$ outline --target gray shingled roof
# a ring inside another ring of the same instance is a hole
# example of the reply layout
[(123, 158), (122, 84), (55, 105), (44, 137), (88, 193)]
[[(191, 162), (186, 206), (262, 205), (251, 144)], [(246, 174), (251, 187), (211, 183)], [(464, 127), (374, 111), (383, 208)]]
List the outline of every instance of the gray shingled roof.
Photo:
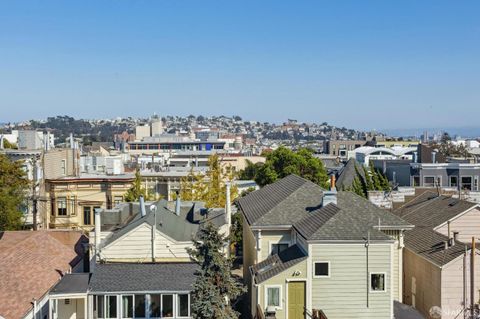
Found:
[(87, 293), (89, 283), (90, 273), (73, 273), (64, 275), (61, 279), (50, 291), (50, 295), (72, 294), (77, 293)]
[(470, 248), (470, 245), (466, 245), (459, 241), (455, 241), (455, 245), (448, 247), (446, 250), (444, 242), (448, 240), (448, 237), (435, 231), (428, 227), (416, 227), (412, 230), (405, 232), (404, 242), (407, 249), (412, 251), (439, 266), (442, 266), (464, 254), (465, 250), (465, 247)]
[(296, 245), (294, 245), (279, 253), (269, 257), (263, 261), (257, 264), (250, 267), (250, 271), (251, 271), (255, 281), (257, 284), (275, 276), (306, 259), (307, 257), (305, 253)]
[(316, 240), (363, 240), (370, 230), (372, 240), (376, 239), (380, 240), (389, 239), (387, 235), (374, 229), (380, 221), (380, 225), (401, 228), (412, 228), (411, 224), (385, 210), (379, 208), (367, 200), (351, 192), (337, 192), (337, 204), (332, 207), (322, 207), (323, 193), (321, 187), (296, 175), (291, 175), (250, 194), (239, 200), (239, 206), (250, 225), (260, 226), (283, 225), (295, 226), (298, 232), (307, 239)]
[(341, 190), (345, 190), (351, 187), (354, 180), (357, 175), (357, 173), (355, 167), (357, 167), (359, 174), (364, 177), (364, 172), (361, 166), (354, 158), (350, 158), (340, 172), (336, 183), (337, 187), (337, 189)]
[[(309, 206), (313, 207), (317, 206), (322, 197), (323, 192), (320, 187), (313, 183), (296, 175), (293, 174), (286, 177), (249, 194), (241, 198), (237, 202), (239, 207), (243, 212), (247, 220), (250, 225), (290, 225), (306, 216), (309, 212), (304, 209)], [(299, 203), (305, 204), (301, 207)]]
[(411, 223), (415, 225), (414, 229), (405, 232), (404, 239), (406, 248), (412, 251), (439, 266), (442, 266), (462, 255), (465, 251), (465, 247), (469, 248), (470, 246), (455, 240), (455, 245), (445, 249), (444, 242), (448, 240), (448, 237), (435, 231), (434, 228), (442, 224), (464, 212), (476, 206), (476, 204), (446, 196), (439, 196), (433, 192), (427, 191), (395, 210), (394, 213)]
[[(209, 209), (207, 215), (199, 211), (207, 212), (206, 208), (200, 210), (196, 208), (197, 203), (193, 202), (191, 206), (181, 208), (180, 215), (168, 209), (168, 204), (166, 200), (161, 200), (155, 203), (157, 208), (156, 213), (156, 229), (173, 239), (180, 242), (190, 241), (197, 236), (200, 229), (207, 221), (210, 221), (219, 227), (225, 224), (226, 222), (224, 209)], [(140, 225), (144, 223), (152, 226), (155, 222), (155, 218), (153, 213), (147, 208), (146, 216), (142, 217), (140, 213), (136, 212), (133, 218), (128, 220), (127, 224), (119, 226), (105, 241), (102, 245), (105, 247)]]
[(411, 201), (405, 204), (395, 211), (395, 214), (415, 225), (432, 227), (433, 228), (442, 224), (464, 212), (476, 206), (477, 204), (470, 202), (453, 198), (449, 196), (440, 195), (440, 196), (432, 192), (425, 192)]
[(121, 263), (117, 264), (97, 264), (90, 280), (90, 291), (94, 293), (107, 292), (129, 292), (162, 291), (191, 291), (194, 282), (196, 278), (195, 273), (198, 269), (198, 265), (194, 263), (141, 263), (137, 264), (133, 263)]

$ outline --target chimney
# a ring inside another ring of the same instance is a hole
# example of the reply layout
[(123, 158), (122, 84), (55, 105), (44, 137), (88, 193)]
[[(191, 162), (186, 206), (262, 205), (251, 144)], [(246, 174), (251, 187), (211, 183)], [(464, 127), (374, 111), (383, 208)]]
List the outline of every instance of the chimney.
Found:
[(144, 198), (145, 197), (141, 196), (139, 198), (139, 203), (140, 207), (141, 217), (147, 216), (146, 215), (146, 210), (145, 205)]
[(336, 206), (337, 202), (337, 192), (335, 184), (335, 176), (333, 175), (331, 175), (331, 181), (330, 190), (327, 190), (323, 192), (323, 194), (322, 207), (326, 206), (331, 203), (335, 204)]
[(230, 194), (231, 186), (229, 182), (227, 182), (226, 185), (226, 211), (225, 209), (227, 221), (228, 227), (228, 231), (230, 231), (231, 223), (231, 198)]
[(177, 191), (176, 194), (175, 212), (175, 214), (178, 216), (180, 216), (181, 201), (179, 191)]
[(94, 227), (95, 235), (94, 239), (95, 249), (94, 248), (95, 256), (95, 261), (99, 260), (100, 247), (101, 237), (101, 217), (100, 213), (101, 209), (97, 208), (94, 212)]

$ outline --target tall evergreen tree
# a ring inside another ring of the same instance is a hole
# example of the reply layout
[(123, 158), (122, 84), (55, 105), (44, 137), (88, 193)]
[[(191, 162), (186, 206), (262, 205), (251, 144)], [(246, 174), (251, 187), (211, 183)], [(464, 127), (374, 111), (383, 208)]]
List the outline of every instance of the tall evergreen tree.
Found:
[(143, 196), (145, 200), (153, 199), (149, 196), (149, 195), (147, 191), (141, 184), (141, 177), (139, 169), (136, 170), (134, 181), (130, 189), (126, 192), (125, 197), (125, 201), (128, 202), (134, 202), (139, 200), (140, 196)]
[(196, 274), (197, 277), (192, 292), (192, 317), (196, 319), (229, 319), (238, 318), (238, 313), (231, 306), (231, 301), (240, 295), (244, 290), (243, 286), (231, 276), (232, 259), (226, 257), (224, 251), (229, 243), (224, 236), (218, 233), (218, 228), (213, 224), (208, 222), (200, 232), (199, 238), (193, 241), (194, 248), (188, 250), (191, 257), (200, 267)]
[(6, 156), (0, 153), (0, 231), (20, 229), (23, 223), (23, 215), (21, 211), (21, 208), (26, 202), (29, 183), (25, 172), (22, 168), (22, 163), (18, 161), (12, 161)]

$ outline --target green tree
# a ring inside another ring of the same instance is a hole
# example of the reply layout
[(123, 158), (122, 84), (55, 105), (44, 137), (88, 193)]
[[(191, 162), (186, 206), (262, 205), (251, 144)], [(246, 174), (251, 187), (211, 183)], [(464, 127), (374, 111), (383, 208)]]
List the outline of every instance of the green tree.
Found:
[(7, 139), (6, 139), (3, 140), (5, 150), (6, 149), (18, 149), (18, 146), (14, 143), (9, 142)]
[(285, 147), (282, 146), (274, 151), (267, 154), (266, 157), (266, 162), (259, 168), (255, 178), (255, 181), (261, 186), (263, 186), (274, 182), (278, 179), (285, 177), (291, 174), (296, 174), (317, 184), (323, 187), (328, 187), (328, 176), (324, 166), (321, 160), (313, 156), (313, 152), (309, 149), (303, 148), (295, 152)]
[(230, 191), (230, 197), (233, 201), (238, 195), (238, 187), (232, 183), (234, 180), (234, 174), (231, 166), (223, 167), (220, 158), (216, 153), (208, 159), (208, 169), (205, 174), (195, 173), (192, 169), (188, 175), (181, 179), (180, 196), (183, 200), (200, 201), (204, 201), (207, 208), (218, 207), (225, 207), (226, 203), (226, 184), (227, 182), (231, 184)]
[(23, 215), (20, 208), (25, 204), (27, 198), (27, 194), (29, 183), (25, 172), (22, 168), (22, 163), (18, 161), (11, 161), (7, 156), (0, 154), (0, 231), (20, 229), (23, 223)]
[(360, 196), (367, 198), (368, 196), (368, 191), (390, 191), (391, 187), (389, 182), (385, 175), (381, 173), (378, 169), (373, 168), (372, 162), (368, 168), (366, 167), (358, 168), (356, 164), (355, 167), (356, 175), (352, 183), (352, 185), (348, 190), (354, 192)]
[(125, 197), (125, 201), (128, 202), (134, 202), (139, 200), (140, 196), (143, 196), (145, 200), (149, 200), (152, 199), (147, 190), (143, 187), (142, 186), (140, 172), (138, 168), (136, 171), (134, 180), (132, 185), (130, 189), (126, 192)]
[(191, 257), (200, 267), (196, 274), (196, 280), (191, 293), (192, 297), (191, 309), (193, 318), (200, 319), (229, 319), (238, 318), (239, 314), (232, 309), (230, 301), (239, 296), (244, 290), (243, 286), (233, 278), (231, 272), (232, 260), (225, 255), (224, 250), (228, 243), (225, 237), (218, 233), (218, 228), (209, 221), (200, 232), (199, 239), (193, 241), (194, 248), (188, 250)]

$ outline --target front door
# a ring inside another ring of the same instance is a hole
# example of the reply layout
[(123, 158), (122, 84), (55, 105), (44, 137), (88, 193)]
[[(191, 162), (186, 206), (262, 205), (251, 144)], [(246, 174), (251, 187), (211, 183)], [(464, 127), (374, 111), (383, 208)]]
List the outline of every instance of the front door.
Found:
[(305, 282), (288, 282), (288, 319), (305, 319)]

